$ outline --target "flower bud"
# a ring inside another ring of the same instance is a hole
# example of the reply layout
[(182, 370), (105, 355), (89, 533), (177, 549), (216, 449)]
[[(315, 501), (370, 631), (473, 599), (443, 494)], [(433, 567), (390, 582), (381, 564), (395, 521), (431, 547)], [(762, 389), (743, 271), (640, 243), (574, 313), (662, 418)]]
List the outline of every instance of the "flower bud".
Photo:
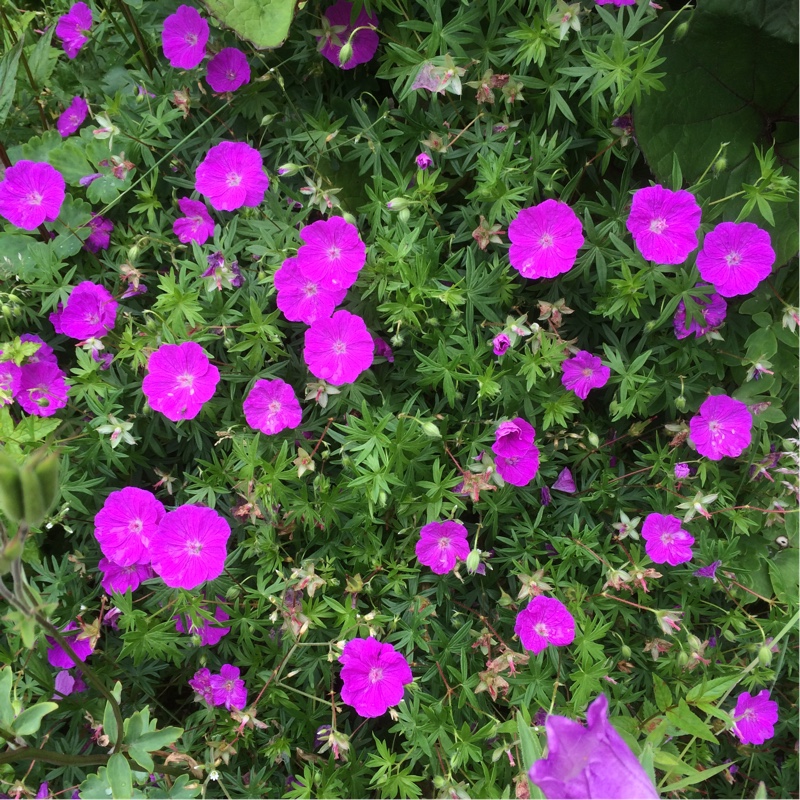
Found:
[(762, 666), (767, 667), (771, 664), (772, 658), (772, 653), (769, 647), (765, 644), (760, 647), (758, 654), (758, 660)]
[(282, 165), (278, 168), (277, 172), (279, 176), (291, 176), (299, 172), (302, 168), (301, 166), (290, 162)]
[(481, 551), (475, 547), (470, 552), (466, 560), (466, 568), (469, 574), (475, 574), (480, 564)]
[(676, 27), (673, 38), (673, 41), (678, 41), (685, 36), (689, 29), (689, 22), (683, 22)]
[(621, 654), (624, 659), (629, 659), (632, 655), (632, 650), (627, 644), (623, 644), (621, 648)]
[(408, 208), (404, 208), (399, 212), (398, 217), (401, 221), (406, 222), (410, 219), (410, 213)]
[(587, 437), (588, 440), (592, 447), (597, 448), (600, 443), (598, 435), (594, 432), (590, 432)]
[(427, 422), (423, 422), (421, 426), (424, 433), (429, 437), (433, 439), (442, 439), (441, 433), (435, 423), (429, 421)]
[(675, 405), (677, 410), (682, 412), (686, 409), (687, 405), (687, 401), (684, 395), (680, 395), (675, 401)]
[(677, 656), (677, 661), (680, 666), (684, 666), (688, 664), (689, 658), (688, 654), (684, 651), (680, 651)]
[(408, 207), (409, 203), (408, 199), (401, 196), (391, 199), (387, 204), (387, 209), (394, 211), (399, 211)]
[(349, 41), (342, 46), (338, 57), (340, 66), (344, 67), (347, 63), (353, 56), (353, 48)]

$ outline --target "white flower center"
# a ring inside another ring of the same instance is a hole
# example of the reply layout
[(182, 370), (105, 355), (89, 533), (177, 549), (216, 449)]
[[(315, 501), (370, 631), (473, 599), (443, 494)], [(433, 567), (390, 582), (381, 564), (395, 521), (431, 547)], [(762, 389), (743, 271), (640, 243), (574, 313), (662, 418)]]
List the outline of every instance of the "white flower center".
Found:
[(227, 81), (232, 82), (236, 79), (236, 74), (234, 70), (230, 69), (230, 70), (226, 71), (225, 76), (227, 80)]
[(269, 404), (268, 409), (271, 415), (275, 415), (279, 413), (281, 409), (281, 403), (278, 401), (274, 401)]
[(42, 204), (44, 198), (42, 194), (36, 191), (31, 191), (26, 197), (26, 201), (28, 204), (38, 206)]
[(186, 44), (193, 47), (197, 44), (198, 40), (198, 36), (194, 33), (190, 33), (185, 36), (185, 40)]
[(142, 520), (137, 518), (133, 520), (129, 523), (128, 529), (131, 534), (140, 534), (143, 528), (143, 524)]
[(538, 635), (546, 638), (548, 635), (548, 630), (546, 625), (542, 621), (534, 626), (534, 630)]
[(374, 667), (370, 669), (368, 679), (371, 684), (374, 684), (383, 679), (383, 669), (379, 667)]
[(342, 355), (346, 354), (347, 350), (346, 343), (340, 340), (338, 340), (333, 343), (333, 347), (332, 347), (334, 354), (338, 355)]
[(318, 292), (318, 285), (312, 282), (307, 282), (304, 286), (302, 290), (304, 295), (309, 298), (316, 296)]
[(226, 175), (226, 185), (231, 188), (238, 187), (242, 181), (242, 177), (239, 173), (231, 172)]
[(741, 263), (742, 257), (740, 253), (735, 251), (732, 251), (725, 255), (725, 262), (728, 267), (737, 266)]
[(189, 390), (190, 395), (193, 395), (195, 391), (193, 387), (195, 376), (188, 374), (179, 375), (177, 378), (177, 384), (178, 388), (185, 389)]
[(449, 537), (443, 537), (439, 539), (438, 546), (440, 550), (444, 550), (450, 547), (451, 541)]
[(186, 543), (186, 550), (188, 554), (195, 556), (199, 556), (203, 549), (202, 543), (197, 540), (194, 540)]
[(663, 217), (653, 218), (648, 229), (652, 232), (656, 234), (662, 234), (668, 226), (666, 221)]
[(340, 248), (335, 245), (331, 245), (327, 251), (328, 258), (335, 261), (341, 259), (341, 252)]
[(554, 243), (553, 236), (549, 233), (544, 233), (540, 238), (539, 243), (541, 247), (546, 249), (552, 247)]

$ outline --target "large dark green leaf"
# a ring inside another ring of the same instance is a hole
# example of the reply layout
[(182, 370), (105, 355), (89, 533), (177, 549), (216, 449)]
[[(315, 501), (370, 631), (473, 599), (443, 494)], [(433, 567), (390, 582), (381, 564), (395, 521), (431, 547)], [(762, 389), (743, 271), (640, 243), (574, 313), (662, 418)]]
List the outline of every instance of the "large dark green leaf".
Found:
[[(753, 145), (765, 150), (773, 145), (785, 175), (797, 180), (797, 4), (796, 0), (701, 0), (682, 39), (665, 42), (660, 54), (666, 57), (665, 91), (644, 96), (635, 109), (635, 124), (639, 143), (658, 181), (668, 182), (672, 173), (673, 154), (677, 155), (685, 180), (695, 182), (712, 162), (721, 144), (728, 141), (726, 169), (713, 178), (704, 192), (716, 200), (741, 190), (743, 183), (754, 184), (761, 174)], [(773, 205), (775, 225), (767, 225), (756, 209), (752, 211), (748, 219), (769, 229), (780, 265), (797, 252), (796, 203)], [(725, 219), (733, 219), (745, 202), (738, 198), (725, 207)]]
[(297, 0), (203, 0), (209, 12), (222, 23), (259, 49), (276, 48), (285, 41), (294, 15)]
[(0, 59), (0, 126), (5, 121), (12, 104), (16, 88), (16, 78), (22, 46), (21, 41), (19, 43), (3, 55)]

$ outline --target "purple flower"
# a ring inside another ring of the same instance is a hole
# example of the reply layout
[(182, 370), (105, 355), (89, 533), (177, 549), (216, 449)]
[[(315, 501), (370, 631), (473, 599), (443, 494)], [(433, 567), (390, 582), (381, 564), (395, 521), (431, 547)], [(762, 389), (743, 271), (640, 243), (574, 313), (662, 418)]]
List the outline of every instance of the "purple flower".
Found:
[(207, 668), (202, 668), (197, 670), (192, 679), (188, 682), (190, 686), (196, 693), (199, 699), (204, 700), (208, 705), (213, 705), (213, 691), (211, 685), (211, 671)]
[(57, 218), (65, 196), (65, 182), (63, 176), (48, 163), (23, 160), (6, 169), (3, 181), (0, 184), (0, 215), (16, 226), (25, 230), (34, 230), (45, 221), (53, 221)]
[(491, 448), (495, 454), (507, 458), (523, 456), (529, 451), (534, 442), (535, 430), (529, 423), (520, 417), (500, 423), (495, 431), (495, 441)]
[(83, 281), (71, 291), (66, 306), (49, 316), (57, 332), (80, 341), (91, 338), (101, 338), (114, 328), (118, 304), (111, 294), (102, 286), (89, 281)]
[(673, 566), (690, 561), (693, 555), (691, 547), (696, 540), (689, 533), (681, 528), (681, 520), (675, 516), (652, 513), (645, 518), (642, 528), (642, 537), (646, 543), (645, 547), (647, 554), (653, 562), (658, 564), (667, 563)]
[(574, 391), (579, 398), (586, 399), (590, 390), (604, 387), (610, 378), (610, 368), (602, 364), (600, 357), (593, 355), (587, 351), (581, 350), (573, 357), (561, 362), (562, 372), (561, 382), (566, 389)]
[(203, 202), (184, 197), (179, 199), (178, 203), (181, 213), (186, 215), (175, 220), (173, 224), (173, 232), (183, 244), (193, 241), (202, 246), (214, 233), (214, 221), (210, 216)]
[(565, 605), (555, 598), (538, 595), (532, 599), (527, 607), (519, 612), (516, 618), (514, 629), (524, 647), (536, 654), (540, 653), (550, 644), (557, 646), (565, 646), (571, 644), (574, 639), (575, 631), (574, 619)]
[(227, 710), (236, 709), (242, 710), (246, 707), (247, 691), (244, 681), (239, 678), (240, 672), (239, 668), (229, 664), (223, 664), (218, 675), (211, 674), (210, 683), (214, 706), (224, 706)]
[(374, 349), (372, 338), (362, 318), (347, 311), (341, 310), (334, 313), (330, 319), (317, 319), (305, 332), (304, 360), (313, 375), (336, 386), (355, 381), (360, 374), (371, 366), (373, 361)]
[(55, 29), (56, 36), (61, 39), (64, 50), (69, 59), (74, 59), (88, 40), (87, 34), (91, 28), (92, 22), (92, 11), (84, 2), (77, 2), (71, 6), (67, 14), (60, 16)]
[(750, 445), (751, 439), (752, 419), (746, 404), (725, 395), (715, 395), (707, 398), (700, 407), (698, 414), (690, 419), (690, 438), (699, 453), (713, 460), (721, 460), (724, 456), (737, 457)]
[(375, 357), (384, 357), (390, 363), (394, 363), (394, 357), (392, 349), (388, 343), (378, 336), (371, 333), (372, 338), (375, 350), (374, 351)]
[(228, 522), (212, 508), (196, 505), (183, 505), (165, 515), (161, 521), (157, 534), (151, 542), (150, 551), (153, 568), (169, 587), (191, 590), (207, 581), (216, 579), (222, 573), (227, 553), (226, 546), (231, 530)]
[(37, 416), (48, 417), (53, 415), (58, 410), (66, 406), (69, 388), (66, 383), (64, 373), (56, 364), (45, 360), (38, 363), (30, 362), (21, 366), (20, 384), (15, 399), (26, 412)]
[(101, 509), (94, 518), (94, 533), (104, 555), (110, 560), (123, 567), (150, 561), (150, 544), (157, 534), (159, 525), (165, 514), (165, 509), (158, 499), (150, 492), (134, 487), (125, 487), (108, 495)]
[(109, 594), (116, 593), (123, 594), (129, 590), (135, 591), (143, 581), (156, 576), (149, 563), (139, 563), (123, 566), (106, 558), (102, 558), (97, 567), (103, 574), (101, 582), (104, 590)]
[(542, 486), (541, 491), (541, 502), (540, 500), (542, 506), (548, 506), (551, 502), (551, 494), (549, 488), (546, 486)]
[[(91, 638), (78, 638), (83, 629), (74, 621), (70, 621), (60, 632), (69, 635), (63, 636), (81, 662), (85, 661), (93, 651), (95, 646)], [(51, 637), (45, 637), (48, 644), (47, 658), (50, 665), (62, 669), (67, 669), (75, 665), (73, 660), (55, 639)], [(78, 633), (70, 633), (76, 631)]]
[(227, 262), (221, 252), (218, 251), (208, 256), (208, 260), (209, 268), (202, 273), (202, 277), (211, 279), (208, 283), (208, 287), (210, 291), (216, 290), (220, 291), (224, 288), (233, 289), (241, 286), (244, 281), (242, 273), (237, 261)]
[(192, 69), (200, 64), (205, 56), (205, 47), (209, 37), (209, 26), (207, 21), (203, 19), (195, 8), (185, 5), (181, 5), (176, 12), (165, 19), (162, 31), (162, 48), (165, 56), (173, 68)]
[(207, 66), (207, 73), (206, 78), (212, 89), (216, 92), (233, 92), (250, 81), (250, 68), (245, 54), (237, 48), (228, 47), (222, 50), (210, 60)]
[(548, 756), (533, 763), (528, 773), (530, 780), (538, 786), (547, 798), (573, 798), (615, 800), (658, 800), (658, 793), (634, 754), (608, 720), (608, 699), (601, 693), (590, 705), (587, 712), (588, 727), (560, 715), (548, 715), (545, 721)]
[(79, 179), (79, 185), (84, 187), (88, 186), (96, 180), (103, 177), (103, 173), (93, 173), (88, 175), (84, 176)]
[[(675, 334), (678, 339), (685, 339), (693, 333), (697, 339), (721, 326), (725, 319), (727, 311), (727, 304), (723, 297), (714, 292), (709, 295), (691, 297), (699, 307), (703, 322), (701, 325), (695, 318), (687, 325), (685, 301), (681, 300), (673, 320)], [(695, 287), (703, 285), (697, 283)]]
[(671, 191), (659, 185), (640, 189), (634, 193), (630, 213), (626, 224), (643, 258), (662, 264), (681, 264), (697, 246), (697, 233), (701, 218), (701, 209), (693, 195), (685, 190)]
[(501, 333), (493, 338), (492, 342), (494, 355), (502, 357), (509, 348), (511, 343), (508, 335), (504, 333)]
[(510, 457), (496, 456), (495, 465), (497, 473), (505, 482), (518, 487), (524, 487), (531, 481), (538, 471), (539, 463), (539, 452), (537, 447), (532, 446), (523, 455)]
[(81, 96), (75, 96), (70, 104), (59, 117), (57, 124), (58, 131), (62, 137), (67, 137), (76, 131), (84, 122), (88, 112), (88, 104)]
[(399, 704), (404, 695), (404, 686), (412, 682), (413, 678), (407, 659), (390, 644), (378, 642), (374, 637), (352, 639), (345, 644), (342, 655), (338, 659), (342, 665), (341, 676), (343, 683), (341, 691), (342, 702), (354, 707), (359, 716), (370, 718), (381, 716), (392, 706)]
[(675, 478), (680, 480), (689, 477), (690, 473), (690, 469), (688, 465), (684, 462), (680, 462), (675, 464), (674, 468), (674, 472)]
[(274, 435), (288, 428), (293, 429), (300, 425), (302, 417), (302, 410), (292, 387), (279, 378), (272, 380), (258, 379), (242, 405), (247, 423), (250, 427), (269, 435)]
[(207, 197), (213, 208), (217, 210), (233, 211), (243, 206), (254, 207), (261, 203), (269, 186), (269, 179), (264, 171), (262, 157), (256, 149), (243, 142), (235, 142), (223, 141), (209, 149), (196, 171), (195, 189), (201, 194)]
[(702, 248), (697, 257), (696, 265), (703, 280), (713, 285), (719, 294), (726, 298), (750, 293), (769, 275), (776, 258), (768, 232), (749, 222), (736, 223), (722, 222), (706, 235)]
[[(86, 691), (87, 687), (80, 676), (75, 677), (66, 669), (61, 669), (56, 675), (54, 682), (54, 686), (56, 693), (52, 699), (57, 700), (75, 693)], [(73, 666), (71, 660), (69, 666)]]
[[(193, 623), (189, 620), (188, 625), (188, 633), (194, 635), (200, 635), (200, 646), (215, 646), (226, 635), (230, 632), (231, 627), (222, 627), (216, 626), (202, 618), (199, 625)], [(222, 623), (227, 621), (231, 618), (220, 604), (215, 608), (214, 618), (217, 623)], [(182, 633), (186, 633), (187, 629), (184, 625), (183, 617), (180, 614), (173, 617), (175, 623), (177, 632)], [(206, 610), (206, 606), (202, 606), (202, 610)]]
[(84, 243), (84, 249), (96, 254), (101, 250), (107, 250), (110, 244), (110, 235), (114, 228), (113, 222), (109, 219), (97, 214), (93, 214), (88, 224), (92, 229), (90, 234)]
[(214, 366), (198, 344), (193, 342), (184, 342), (179, 345), (164, 344), (150, 355), (142, 388), (151, 407), (175, 422), (196, 417), (202, 407), (213, 395), (220, 377), (218, 369)]
[(417, 557), (422, 564), (429, 566), (435, 574), (442, 575), (451, 571), (455, 566), (457, 560), (465, 561), (470, 552), (470, 548), (467, 540), (467, 529), (462, 523), (449, 520), (441, 522), (431, 522), (421, 528), (420, 533), (420, 538), (416, 545), (415, 550)]
[(366, 262), (366, 248), (358, 233), (356, 226), (340, 217), (335, 216), (325, 220), (321, 220), (304, 227), (299, 234), (304, 243), (298, 250), (296, 262), (298, 268), (304, 277), (330, 290), (348, 289), (356, 280), (358, 273)]
[(571, 494), (577, 492), (577, 488), (572, 474), (569, 468), (565, 467), (559, 474), (556, 479), (551, 488), (562, 492)]
[(732, 730), (734, 734), (743, 744), (760, 745), (774, 736), (774, 726), (778, 721), (778, 703), (769, 699), (769, 690), (763, 690), (753, 697), (747, 691), (738, 695), (733, 715), (736, 720)]
[(433, 159), (425, 152), (418, 154), (415, 160), (417, 167), (421, 170), (425, 170), (433, 164)]
[(311, 280), (303, 275), (299, 269), (295, 258), (287, 258), (274, 276), (274, 282), (277, 293), (277, 305), (288, 321), (301, 322), (311, 325), (318, 319), (327, 319), (332, 315), (335, 309), (343, 300), (347, 290), (341, 287), (334, 289), (323, 288), (320, 282)]
[(717, 582), (716, 575), (716, 571), (722, 563), (721, 560), (716, 560), (709, 565), (698, 569), (692, 574), (697, 577), (711, 578), (713, 582)]
[(0, 362), (0, 406), (11, 404), (21, 385), (22, 369), (12, 361)]
[(320, 53), (332, 64), (343, 69), (351, 69), (360, 64), (370, 61), (375, 54), (379, 43), (378, 32), (368, 29), (360, 30), (354, 34), (350, 44), (352, 48), (352, 55), (344, 64), (340, 63), (339, 55), (342, 48), (348, 41), (352, 32), (357, 28), (363, 28), (370, 25), (377, 28), (379, 24), (377, 16), (368, 13), (363, 7), (356, 18), (355, 23), (351, 24), (352, 3), (343, 0), (339, 1), (324, 11), (324, 25), (325, 35), (318, 39)]
[(565, 203), (549, 199), (537, 205), (521, 209), (508, 226), (508, 234), (511, 244), (509, 251), (510, 264), (525, 278), (552, 278), (571, 269), (576, 260), (578, 250), (584, 243), (581, 223), (575, 212)]

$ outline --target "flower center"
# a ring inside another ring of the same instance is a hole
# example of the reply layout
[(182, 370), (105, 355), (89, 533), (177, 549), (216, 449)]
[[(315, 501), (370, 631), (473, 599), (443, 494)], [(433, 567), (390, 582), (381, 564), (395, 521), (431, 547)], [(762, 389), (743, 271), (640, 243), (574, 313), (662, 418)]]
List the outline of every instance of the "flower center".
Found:
[(373, 685), (383, 679), (383, 669), (379, 667), (374, 667), (370, 669), (368, 677), (369, 682)]
[(340, 340), (338, 340), (333, 343), (333, 350), (334, 354), (338, 355), (342, 355), (346, 354), (347, 350), (346, 343)]
[(143, 528), (143, 524), (142, 520), (137, 518), (133, 520), (129, 523), (128, 529), (131, 534), (140, 534)]
[(236, 78), (236, 74), (234, 70), (230, 70), (226, 71), (225, 75), (228, 82), (234, 82)]
[(232, 680), (227, 680), (224, 685), (225, 685), (225, 689), (228, 694), (232, 693), (234, 689), (234, 681)]
[(269, 404), (268, 409), (271, 415), (275, 415), (279, 413), (281, 409), (281, 405), (279, 401), (274, 401)]
[(203, 545), (198, 540), (194, 540), (187, 543), (186, 548), (187, 553), (194, 556), (198, 556), (202, 553)]
[(195, 378), (193, 375), (186, 373), (177, 377), (177, 384), (178, 388), (184, 389), (188, 389), (190, 394), (194, 394), (193, 382)]
[(226, 175), (226, 185), (231, 188), (238, 187), (242, 181), (242, 177), (239, 173), (231, 172)]
[(662, 535), (661, 539), (663, 545), (668, 546), (674, 544), (675, 537), (673, 533), (667, 532)]
[(728, 267), (737, 266), (741, 263), (742, 257), (740, 253), (735, 251), (732, 251), (725, 255), (725, 262)]
[(26, 197), (26, 201), (28, 204), (38, 206), (42, 204), (44, 198), (42, 194), (36, 191), (31, 191)]
[(303, 288), (303, 294), (308, 298), (314, 297), (318, 292), (318, 286), (312, 282), (307, 282)]
[(541, 247), (546, 249), (552, 247), (554, 242), (553, 237), (550, 233), (544, 233), (540, 238), (539, 243)]
[(589, 378), (592, 376), (593, 372), (591, 368), (585, 367), (582, 371), (582, 375), (587, 378)]
[(198, 43), (198, 38), (197, 34), (190, 33), (185, 36), (185, 41), (187, 45), (193, 47)]
[(450, 548), (451, 541), (449, 537), (443, 537), (439, 539), (438, 546), (440, 550), (444, 550)]
[(335, 245), (331, 245), (327, 251), (328, 258), (331, 260), (339, 260), (341, 257), (341, 252), (340, 248)]
[(656, 234), (662, 234), (668, 226), (666, 220), (660, 217), (658, 218), (654, 218), (651, 222), (649, 228), (650, 231)]
[(548, 630), (546, 624), (541, 622), (534, 626), (534, 630), (538, 635), (546, 638), (548, 635)]

